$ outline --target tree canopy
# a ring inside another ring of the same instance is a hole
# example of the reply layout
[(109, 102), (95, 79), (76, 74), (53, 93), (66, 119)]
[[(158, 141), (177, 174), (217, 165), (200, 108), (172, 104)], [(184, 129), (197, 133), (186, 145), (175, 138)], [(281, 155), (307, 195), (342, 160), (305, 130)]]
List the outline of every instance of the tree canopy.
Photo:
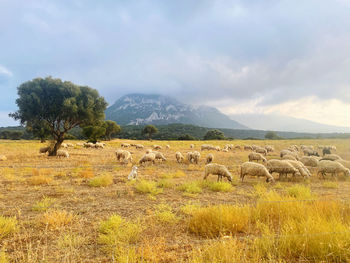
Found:
[(104, 122), (105, 132), (105, 136), (107, 140), (111, 140), (111, 136), (115, 134), (117, 134), (121, 132), (121, 127), (114, 121), (108, 120)]
[(98, 91), (86, 86), (79, 86), (67, 81), (48, 77), (46, 78), (37, 78), (31, 81), (25, 82), (18, 87), (18, 92), (19, 98), (15, 101), (19, 108), (17, 112), (9, 114), (15, 119), (18, 120), (29, 129), (39, 125), (44, 125), (48, 127), (52, 136), (55, 141), (54, 147), (50, 150), (49, 155), (56, 155), (57, 151), (62, 143), (65, 135), (68, 131), (75, 127), (93, 125), (98, 121), (104, 119), (104, 114), (107, 104), (103, 97), (99, 96)]
[(143, 128), (142, 133), (144, 136), (145, 134), (148, 135), (148, 139), (151, 139), (151, 136), (156, 133), (158, 133), (158, 129), (153, 125), (147, 125)]
[(211, 130), (206, 133), (204, 137), (204, 140), (224, 140), (226, 139), (224, 133), (222, 131), (215, 129), (213, 130)]

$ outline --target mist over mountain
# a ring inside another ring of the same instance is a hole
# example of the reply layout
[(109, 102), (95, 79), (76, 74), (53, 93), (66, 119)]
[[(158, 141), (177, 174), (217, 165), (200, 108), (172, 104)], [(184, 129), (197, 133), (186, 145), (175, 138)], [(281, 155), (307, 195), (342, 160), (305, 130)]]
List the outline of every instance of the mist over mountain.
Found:
[(194, 106), (182, 103), (173, 98), (161, 95), (153, 94), (129, 94), (120, 98), (111, 106), (106, 109), (106, 119), (115, 121), (121, 125), (143, 125), (147, 124), (162, 125), (173, 123), (191, 124), (204, 127), (215, 128), (244, 129), (249, 129), (247, 126), (243, 125), (238, 122), (233, 120), (215, 108), (207, 106)]
[(303, 119), (295, 118), (282, 115), (270, 114), (237, 114), (235, 115), (230, 115), (230, 117), (238, 121), (244, 125), (248, 126), (253, 129), (262, 130), (269, 130), (280, 131), (308, 133), (350, 133), (350, 127), (345, 127), (329, 125), (311, 121)]

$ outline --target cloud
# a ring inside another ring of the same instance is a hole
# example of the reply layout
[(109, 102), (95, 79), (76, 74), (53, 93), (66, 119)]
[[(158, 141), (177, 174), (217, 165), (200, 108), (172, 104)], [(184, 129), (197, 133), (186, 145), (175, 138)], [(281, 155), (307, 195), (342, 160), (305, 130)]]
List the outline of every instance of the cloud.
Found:
[[(160, 93), (172, 96), (189, 103), (217, 105), (223, 108), (233, 104), (245, 105), (252, 102), (257, 103), (254, 109), (278, 106), (312, 97), (317, 103), (333, 101), (346, 105), (350, 104), (350, 76), (348, 72), (350, 64), (349, 1), (315, 0), (298, 2), (290, 1), (224, 0), (132, 1), (94, 1), (90, 0), (36, 1), (15, 0), (0, 2), (0, 30), (2, 37), (0, 48), (0, 64), (12, 70), (8, 76), (0, 66), (0, 85), (7, 99), (0, 99), (0, 110), (15, 108), (15, 88), (23, 82), (39, 76), (44, 77), (49, 75), (96, 88), (112, 104), (119, 96), (132, 92)], [(318, 117), (311, 107), (305, 114), (312, 119)], [(336, 104), (331, 103), (332, 107), (337, 110)]]

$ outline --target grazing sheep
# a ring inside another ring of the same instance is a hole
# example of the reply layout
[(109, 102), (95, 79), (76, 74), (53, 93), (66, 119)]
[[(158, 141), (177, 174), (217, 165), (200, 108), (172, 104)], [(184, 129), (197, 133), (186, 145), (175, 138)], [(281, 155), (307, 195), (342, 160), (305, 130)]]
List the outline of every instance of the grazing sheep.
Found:
[(57, 153), (57, 157), (62, 157), (69, 158), (69, 153), (67, 151), (63, 150), (58, 150)]
[(309, 156), (319, 156), (318, 152), (312, 149), (308, 148), (307, 148), (303, 150), (304, 155)]
[(232, 182), (232, 175), (224, 165), (217, 164), (215, 163), (210, 163), (212, 164), (208, 164), (205, 166), (205, 170), (204, 181), (208, 176), (209, 174), (216, 175), (218, 175), (218, 177), (217, 181), (222, 181), (222, 177), (226, 177), (228, 180), (228, 181)]
[(70, 143), (66, 143), (67, 147), (74, 147), (74, 144)]
[(216, 146), (213, 148), (217, 151), (220, 151), (221, 150), (220, 146)]
[(45, 146), (47, 147), (42, 147), (39, 149), (39, 153), (45, 153), (49, 151), (50, 150), (50, 146)]
[(320, 160), (328, 160), (333, 161), (340, 160), (343, 159), (339, 156), (335, 154), (327, 154)]
[(147, 149), (146, 152), (146, 154), (148, 154), (152, 152), (152, 149)]
[(338, 162), (344, 166), (346, 168), (350, 169), (350, 161), (344, 160), (340, 159), (342, 160), (337, 160), (337, 162)]
[(194, 148), (194, 144), (190, 144), (190, 148), (193, 149)]
[(317, 158), (313, 156), (303, 156), (299, 161), (303, 163), (306, 166), (312, 167), (316, 167), (318, 166), (318, 162), (319, 162)]
[(166, 149), (170, 149), (170, 145), (166, 145)]
[(187, 159), (189, 163), (192, 163), (192, 158), (193, 152), (187, 152)]
[(102, 148), (103, 149), (104, 148), (104, 144), (102, 143), (96, 142), (94, 145), (95, 148)]
[(64, 148), (68, 148), (68, 145), (66, 143), (62, 143), (60, 147)]
[(295, 154), (296, 153), (288, 149), (283, 149), (285, 150), (281, 150), (280, 152), (280, 156), (282, 159), (284, 155), (293, 155), (294, 157)]
[(306, 177), (310, 177), (311, 175), (310, 171), (304, 166), (304, 164), (299, 161), (289, 160), (288, 161), (292, 166), (298, 170), (301, 175), (301, 176)]
[(233, 148), (240, 150), (241, 150), (241, 146), (237, 145)]
[(264, 163), (266, 163), (267, 160), (266, 159), (263, 155), (259, 153), (251, 152), (248, 156), (249, 162), (255, 161), (259, 161), (257, 162), (262, 161)]
[(0, 161), (6, 161), (7, 159), (8, 158), (4, 155), (0, 155)]
[(228, 149), (222, 149), (222, 152), (228, 152)]
[(180, 153), (182, 152), (176, 152), (175, 154), (177, 162), (180, 163), (182, 163), (184, 159), (184, 156)]
[(152, 146), (154, 150), (160, 150), (163, 148), (159, 145), (154, 145)]
[(252, 152), (253, 148), (254, 147), (247, 145), (245, 145), (244, 148), (244, 150), (251, 150)]
[(125, 150), (120, 149), (115, 152), (117, 160), (124, 163), (128, 163), (130, 161), (131, 163), (132, 159), (132, 156), (130, 152)]
[(148, 162), (153, 162), (151, 163), (155, 164), (155, 154), (151, 152), (152, 153), (145, 154), (139, 161), (140, 165), (141, 164)]
[(127, 148), (130, 147), (130, 144), (126, 143), (121, 143), (121, 147), (123, 148)]
[(297, 158), (294, 156), (290, 154), (286, 154), (288, 155), (283, 155), (282, 159), (285, 160), (292, 160), (297, 161)]
[(193, 153), (193, 157), (192, 158), (194, 163), (197, 164), (198, 164), (200, 157), (201, 156), (199, 152), (198, 151), (194, 151)]
[(265, 146), (265, 148), (267, 152), (267, 153), (272, 152), (274, 152), (274, 147), (270, 145), (266, 145), (268, 146)]
[(216, 150), (216, 149), (213, 145), (203, 144), (205, 145), (201, 145), (201, 151), (206, 150)]
[(267, 150), (265, 148), (257, 147), (256, 146), (255, 152), (258, 153), (262, 154), (266, 156), (267, 154)]
[(87, 148), (94, 148), (95, 147), (93, 143), (89, 142), (88, 143), (84, 143), (84, 147)]
[(145, 147), (141, 144), (137, 144), (135, 145), (136, 149), (142, 149)]
[(214, 158), (214, 155), (210, 153), (206, 156), (206, 164), (208, 164), (212, 162), (213, 162)]
[(331, 173), (333, 177), (334, 176), (337, 174), (342, 173), (345, 175), (343, 176), (350, 176), (350, 171), (349, 169), (344, 167), (341, 163), (335, 161), (323, 160), (321, 161), (320, 161), (318, 166), (318, 170), (317, 174), (319, 175), (320, 173), (324, 178), (326, 174), (327, 173)]
[(164, 155), (162, 153), (158, 152), (153, 152), (155, 155), (155, 160), (166, 161), (166, 159)]
[(300, 175), (299, 171), (295, 168), (286, 160), (282, 160), (272, 159), (267, 162), (267, 167), (268, 171), (272, 174), (274, 172), (279, 173), (280, 178), (283, 175), (287, 176), (289, 173), (296, 177), (296, 175), (300, 176)]
[(75, 144), (78, 146), (84, 146), (84, 143), (78, 142), (80, 143)]
[(326, 147), (322, 149), (322, 153), (324, 157), (326, 154), (331, 154), (331, 152), (330, 148)]
[(269, 172), (264, 165), (258, 163), (252, 162), (246, 162), (241, 165), (241, 173), (240, 177), (242, 181), (243, 182), (245, 175), (255, 176), (259, 177), (261, 176), (265, 176), (266, 178), (266, 182), (273, 182), (275, 181), (273, 177)]
[(128, 176), (128, 180), (133, 180), (137, 179), (137, 172), (138, 168), (137, 166), (133, 166), (131, 171), (129, 175)]

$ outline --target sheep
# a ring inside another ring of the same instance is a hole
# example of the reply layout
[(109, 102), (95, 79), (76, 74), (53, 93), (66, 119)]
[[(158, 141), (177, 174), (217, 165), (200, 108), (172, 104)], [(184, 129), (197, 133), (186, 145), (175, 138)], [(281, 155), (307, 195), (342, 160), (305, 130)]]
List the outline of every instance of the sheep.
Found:
[(215, 150), (215, 147), (211, 145), (205, 144), (203, 145), (201, 145), (201, 151), (206, 150)]
[(298, 146), (296, 145), (292, 145), (287, 149), (293, 152), (298, 152), (299, 150)]
[(57, 153), (57, 157), (62, 157), (69, 158), (69, 153), (67, 151), (63, 150), (58, 150)]
[(294, 156), (290, 154), (286, 154), (288, 155), (285, 155), (281, 158), (284, 160), (292, 160), (297, 161), (297, 158)]
[(327, 154), (331, 154), (331, 152), (330, 148), (326, 147), (325, 146), (322, 150), (323, 157), (324, 156)]
[(222, 152), (228, 152), (228, 149), (222, 149)]
[(127, 148), (130, 147), (130, 144), (126, 143), (121, 143), (121, 147), (123, 148)]
[(341, 164), (346, 168), (350, 169), (350, 161), (339, 159), (340, 160), (336, 160), (337, 162)]
[(286, 177), (289, 173), (293, 175), (293, 176), (300, 175), (299, 171), (295, 168), (286, 160), (282, 160), (272, 159), (267, 162), (267, 167), (268, 171), (272, 174), (274, 172), (279, 173), (279, 176), (286, 175)]
[(193, 149), (194, 148), (194, 144), (190, 144), (190, 148)]
[(135, 145), (136, 149), (142, 149), (145, 147), (141, 144), (137, 144)]
[(78, 142), (80, 143), (75, 144), (78, 146), (84, 146), (84, 143)]
[(8, 158), (4, 155), (0, 155), (0, 161), (6, 161), (7, 159)]
[(243, 182), (245, 175), (255, 176), (259, 177), (260, 176), (265, 176), (266, 178), (266, 182), (274, 182), (275, 180), (271, 174), (269, 172), (264, 165), (258, 163), (252, 162), (246, 162), (241, 165), (241, 172), (240, 177), (242, 182)]
[(298, 170), (301, 175), (301, 176), (306, 177), (310, 177), (311, 175), (310, 171), (304, 166), (304, 164), (299, 161), (293, 160), (288, 160), (288, 161), (292, 166)]
[(256, 146), (255, 152), (258, 153), (262, 154), (266, 156), (267, 154), (267, 150), (265, 148), (257, 147)]
[(274, 147), (270, 145), (266, 145), (268, 146), (265, 146), (265, 148), (267, 152), (267, 153), (272, 152), (274, 152)]
[(166, 149), (170, 149), (170, 145), (166, 145)]
[(74, 147), (74, 144), (70, 143), (66, 143), (67, 147)]
[(241, 150), (241, 146), (237, 145), (233, 148), (240, 150)]
[(284, 155), (293, 155), (294, 157), (295, 153), (294, 152), (288, 149), (283, 149), (285, 150), (281, 150), (280, 152), (280, 156), (282, 159)]
[(220, 146), (216, 146), (213, 148), (217, 151), (220, 151), (221, 150)]
[(154, 145), (151, 147), (155, 150), (160, 150), (163, 148), (159, 145)]
[(182, 152), (176, 152), (175, 155), (176, 159), (178, 163), (182, 163), (184, 159), (184, 156), (180, 153)]
[(245, 145), (244, 148), (244, 150), (253, 150), (253, 147), (248, 145)]
[(316, 167), (318, 166), (318, 162), (319, 162), (317, 158), (313, 156), (303, 156), (299, 161), (303, 163), (306, 166), (312, 167)]
[(68, 148), (68, 145), (66, 143), (62, 143), (60, 147), (64, 148)]
[(155, 155), (152, 151), (151, 153), (145, 154), (139, 161), (140, 165), (141, 164), (148, 162), (153, 162), (151, 163), (155, 164)]
[(200, 157), (200, 153), (197, 151), (193, 151), (195, 152), (188, 152), (187, 154), (187, 158), (190, 163), (193, 163), (198, 164)]
[(87, 148), (94, 148), (95, 147), (93, 143), (89, 142), (88, 143), (84, 143), (84, 147)]
[(146, 152), (146, 154), (148, 154), (152, 152), (152, 149), (147, 149)]
[(210, 153), (206, 156), (206, 164), (208, 164), (212, 162), (213, 162), (214, 158), (214, 155)]
[(132, 156), (130, 152), (125, 150), (120, 149), (115, 152), (117, 160), (124, 163), (128, 163), (130, 161), (131, 163), (132, 159)]
[(263, 163), (267, 163), (265, 162), (267, 161), (265, 157), (263, 157), (263, 155), (259, 153), (251, 152), (248, 156), (249, 162), (256, 161), (258, 161), (259, 163), (260, 159)]
[(164, 155), (162, 153), (158, 152), (151, 152), (155, 154), (155, 160), (166, 161), (166, 159)]
[(350, 176), (350, 171), (349, 169), (344, 167), (341, 163), (335, 161), (323, 160), (319, 162), (317, 175), (321, 174), (323, 177), (324, 178), (326, 173), (331, 173), (333, 177), (334, 176), (337, 174), (342, 173), (345, 175), (343, 176)]
[(39, 153), (45, 153), (49, 151), (50, 150), (50, 146), (45, 146), (47, 147), (42, 147), (39, 149)]
[(304, 155), (309, 156), (319, 156), (318, 152), (312, 149), (308, 148), (307, 148), (303, 150)]
[(224, 165), (222, 165), (214, 163), (210, 163), (205, 166), (205, 170), (204, 181), (208, 176), (209, 174), (218, 175), (218, 177), (217, 181), (222, 181), (222, 177), (226, 177), (228, 181), (232, 182), (232, 175)]
[(137, 166), (133, 166), (131, 171), (128, 176), (128, 180), (133, 180), (137, 179), (137, 172), (138, 168)]
[(102, 143), (96, 142), (94, 145), (95, 148), (102, 148), (103, 149), (104, 148), (104, 144)]
[(335, 154), (327, 154), (320, 160), (328, 160), (333, 161), (340, 160), (343, 159), (339, 156)]

